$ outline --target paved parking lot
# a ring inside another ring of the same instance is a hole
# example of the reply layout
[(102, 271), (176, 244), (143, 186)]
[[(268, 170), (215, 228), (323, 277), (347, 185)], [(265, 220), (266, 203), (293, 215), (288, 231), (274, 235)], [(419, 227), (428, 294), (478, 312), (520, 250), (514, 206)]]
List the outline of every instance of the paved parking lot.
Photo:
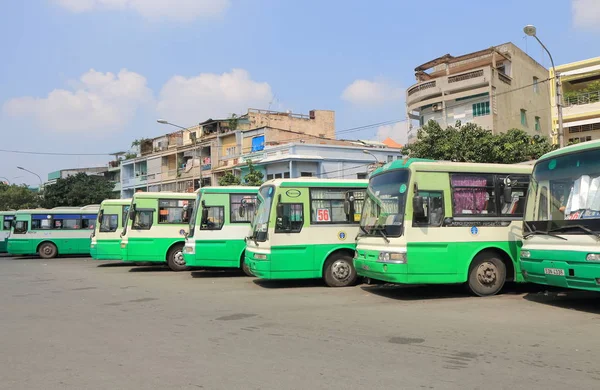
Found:
[(485, 299), (467, 296), (460, 287), (421, 287), (359, 286), (343, 289), (324, 288), (319, 281), (262, 283), (232, 272), (173, 273), (161, 267), (132, 267), (121, 264), (74, 258), (46, 261), (34, 258), (17, 259), (0, 257), (0, 291), (3, 298), (0, 319), (0, 389), (351, 389), (355, 388), (452, 389), (551, 388), (591, 389), (600, 387), (600, 339), (596, 337), (600, 320), (598, 295), (578, 292), (544, 292), (543, 287), (510, 287), (503, 295)]

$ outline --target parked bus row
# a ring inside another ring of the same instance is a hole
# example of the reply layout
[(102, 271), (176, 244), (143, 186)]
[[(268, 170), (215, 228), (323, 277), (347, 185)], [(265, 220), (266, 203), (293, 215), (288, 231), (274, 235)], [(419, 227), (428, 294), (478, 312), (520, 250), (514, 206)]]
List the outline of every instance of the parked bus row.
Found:
[(329, 287), (352, 286), (360, 277), (398, 284), (465, 284), (475, 295), (486, 296), (497, 294), (507, 281), (528, 282), (598, 291), (600, 283), (600, 175), (599, 142), (590, 142), (548, 153), (533, 165), (476, 164), (441, 162), (417, 159), (396, 160), (374, 171), (368, 180), (278, 179), (267, 181), (260, 188), (240, 186), (202, 188), (194, 194), (170, 193), (136, 193), (132, 200), (107, 200), (99, 207), (41, 210), (27, 210), (1, 214), (4, 230), (11, 229), (7, 247), (11, 254), (38, 254), (46, 259), (60, 254), (91, 253), (93, 259), (164, 263), (175, 271), (203, 268), (239, 268), (249, 275), (265, 279), (289, 279), (322, 278)]

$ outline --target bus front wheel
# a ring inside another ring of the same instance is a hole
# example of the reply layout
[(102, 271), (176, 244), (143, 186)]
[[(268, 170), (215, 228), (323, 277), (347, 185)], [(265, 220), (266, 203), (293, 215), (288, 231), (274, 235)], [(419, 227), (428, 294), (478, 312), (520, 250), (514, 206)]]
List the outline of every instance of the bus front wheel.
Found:
[(56, 257), (58, 252), (57, 248), (54, 244), (47, 242), (41, 244), (38, 251), (39, 256), (44, 259), (51, 259)]
[(495, 295), (501, 290), (505, 283), (506, 277), (506, 267), (504, 263), (496, 253), (492, 252), (483, 252), (476, 257), (472, 263), (470, 268), (468, 282), (468, 287), (471, 292), (476, 295), (482, 297)]
[(327, 261), (324, 272), (324, 280), (328, 287), (344, 287), (353, 285), (357, 279), (356, 271), (353, 265), (353, 260), (352, 256), (342, 253), (331, 255)]
[(189, 270), (189, 267), (186, 266), (185, 260), (183, 256), (183, 250), (184, 244), (177, 244), (172, 247), (169, 251), (167, 255), (167, 263), (170, 269), (176, 272)]

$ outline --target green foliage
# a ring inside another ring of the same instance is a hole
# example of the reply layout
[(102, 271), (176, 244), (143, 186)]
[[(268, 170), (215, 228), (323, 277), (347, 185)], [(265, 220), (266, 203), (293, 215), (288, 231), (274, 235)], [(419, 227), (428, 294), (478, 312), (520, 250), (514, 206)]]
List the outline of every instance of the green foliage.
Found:
[(236, 185), (240, 185), (241, 181), (239, 177), (234, 175), (233, 172), (229, 171), (223, 176), (218, 181), (220, 186)]
[(114, 187), (114, 183), (101, 176), (89, 176), (84, 173), (78, 173), (77, 175), (71, 176), (64, 179), (60, 178), (55, 184), (47, 185), (44, 189), (41, 205), (46, 208), (50, 208), (64, 206), (79, 207), (90, 204), (99, 204), (104, 200), (112, 197), (112, 192)]
[(598, 92), (598, 94), (594, 94), (587, 96), (587, 100), (583, 100), (583, 102), (588, 103), (594, 103), (600, 101), (600, 80), (595, 80), (597, 81), (590, 82), (585, 88), (563, 92), (563, 100), (566, 102), (570, 101), (575, 102), (577, 101), (577, 97), (582, 94)]
[(132, 159), (137, 157), (137, 154), (135, 153), (126, 153), (124, 156), (124, 160)]
[(459, 120), (455, 126), (450, 126), (443, 130), (436, 121), (431, 121), (419, 130), (416, 142), (405, 146), (402, 151), (403, 155), (418, 158), (427, 158), (437, 160), (461, 162), (492, 163), (502, 163), (511, 164), (533, 160), (554, 149), (548, 138), (537, 135), (531, 136), (520, 129), (512, 129), (505, 133), (494, 134), (473, 123), (462, 125)]
[(8, 185), (4, 183), (0, 183), (0, 210), (4, 211), (8, 210), (29, 209), (38, 207), (40, 199), (38, 194), (32, 191), (25, 185), (15, 185), (17, 184)]
[(260, 186), (263, 182), (263, 177), (264, 177), (263, 173), (255, 168), (251, 160), (249, 158), (246, 162), (247, 166), (248, 164), (249, 173), (247, 173), (244, 177), (244, 184), (248, 186)]
[(232, 131), (237, 129), (238, 125), (239, 118), (238, 117), (234, 112), (228, 120), (228, 125), (230, 130)]

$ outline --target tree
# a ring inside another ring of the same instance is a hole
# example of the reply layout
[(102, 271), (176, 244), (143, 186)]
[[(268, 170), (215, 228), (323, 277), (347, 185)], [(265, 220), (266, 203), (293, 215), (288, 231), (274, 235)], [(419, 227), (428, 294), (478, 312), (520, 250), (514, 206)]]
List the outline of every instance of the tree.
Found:
[(532, 136), (519, 129), (512, 129), (504, 133), (494, 134), (473, 123), (461, 124), (459, 120), (455, 126), (449, 126), (444, 130), (436, 121), (430, 121), (418, 131), (417, 141), (404, 147), (402, 153), (411, 157), (448, 161), (484, 163), (502, 163), (511, 164), (533, 160), (554, 149), (546, 137), (536, 135)]
[(59, 178), (55, 184), (47, 185), (43, 192), (42, 207), (49, 208), (64, 206), (78, 207), (90, 204), (98, 204), (107, 199), (112, 198), (112, 192), (114, 187), (114, 183), (101, 176), (89, 176), (84, 173), (79, 173), (76, 175), (65, 178)]
[(8, 185), (0, 182), (0, 210), (4, 211), (8, 210), (29, 209), (39, 207), (39, 195), (31, 190), (25, 185), (15, 185), (17, 184)]
[(239, 177), (234, 175), (233, 172), (229, 171), (223, 176), (218, 180), (220, 186), (236, 185), (240, 185), (241, 181)]
[(248, 186), (260, 186), (263, 182), (263, 177), (264, 177), (263, 173), (255, 168), (251, 160), (249, 159), (245, 162), (248, 166), (249, 171), (244, 177), (244, 184)]

